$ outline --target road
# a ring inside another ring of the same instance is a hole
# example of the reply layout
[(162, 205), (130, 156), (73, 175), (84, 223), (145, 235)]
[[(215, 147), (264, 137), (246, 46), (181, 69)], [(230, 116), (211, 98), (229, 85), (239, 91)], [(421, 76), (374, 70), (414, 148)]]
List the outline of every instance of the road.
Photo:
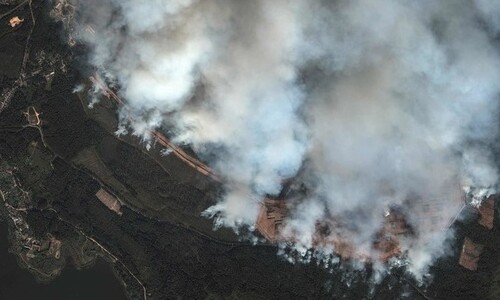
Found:
[[(179, 147), (173, 143), (162, 133), (158, 131), (154, 130), (150, 130), (151, 136), (159, 143), (165, 147), (172, 150), (172, 151), (177, 157), (200, 173), (213, 179), (219, 182), (221, 181), (219, 176), (208, 166), (197, 159), (191, 156)], [(104, 95), (108, 98), (114, 100), (118, 105), (126, 107), (124, 101), (101, 80), (98, 75), (89, 77), (91, 82), (97, 86), (102, 90)], [(128, 116), (130, 120), (133, 121), (132, 117)]]

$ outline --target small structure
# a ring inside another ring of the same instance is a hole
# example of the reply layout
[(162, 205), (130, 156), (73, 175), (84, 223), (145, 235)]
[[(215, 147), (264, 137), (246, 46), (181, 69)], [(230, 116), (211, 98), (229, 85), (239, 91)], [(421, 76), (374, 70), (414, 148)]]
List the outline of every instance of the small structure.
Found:
[(25, 20), (18, 17), (19, 16), (16, 16), (12, 17), (9, 21), (9, 25), (13, 28), (21, 24)]
[(48, 249), (49, 255), (50, 255), (57, 259), (59, 259), (61, 255), (61, 250), (62, 242), (51, 235), (50, 236), (50, 242), (49, 251)]
[(488, 199), (482, 202), (478, 209), (480, 215), (479, 224), (485, 227), (490, 230), (493, 228), (494, 216), (494, 207), (495, 205), (493, 197), (490, 196)]
[(34, 126), (38, 126), (42, 125), (42, 122), (40, 118), (40, 115), (33, 106), (30, 106), (24, 114), (26, 118), (29, 125)]
[(95, 195), (102, 203), (117, 214), (121, 216), (122, 215), (121, 206), (121, 205), (118, 199), (102, 188), (101, 188)]
[(475, 243), (467, 237), (465, 237), (463, 245), (461, 254), (459, 260), (459, 264), (463, 267), (467, 269), (472, 271), (476, 271), (478, 266), (478, 262), (483, 251), (484, 245), (479, 244)]

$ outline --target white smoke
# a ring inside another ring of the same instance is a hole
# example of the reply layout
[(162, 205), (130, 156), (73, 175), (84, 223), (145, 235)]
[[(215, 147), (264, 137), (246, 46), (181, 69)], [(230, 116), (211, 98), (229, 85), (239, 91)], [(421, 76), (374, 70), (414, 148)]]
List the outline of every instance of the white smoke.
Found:
[(227, 194), (206, 214), (217, 217), (218, 224), (235, 227), (255, 224), (260, 199), (280, 192), (284, 180), (300, 174), (295, 180), (304, 183), (308, 191), (303, 197), (296, 199), (287, 221), (286, 231), (293, 232), (299, 247), (311, 247), (316, 222), (328, 217), (346, 215), (357, 247), (368, 247), (381, 224), (384, 211), (391, 205), (405, 206), (415, 229), (420, 235), (409, 253), (416, 271), (425, 268), (440, 250), (429, 248), (443, 242), (447, 231), (426, 234), (424, 221), (411, 215), (419, 204), (408, 199), (434, 199), (431, 204), (440, 206), (444, 217), (453, 217), (455, 206), (448, 203), (459, 185), (493, 189), (498, 181), (492, 150), (497, 134), (500, 57), (493, 38), (500, 28), (499, 5), (494, 1), (409, 1), (383, 0), (337, 1), (275, 0), (271, 1), (201, 0), (93, 0), (82, 2), (78, 9), (79, 39), (92, 47), (91, 63), (121, 87), (120, 93), (137, 122), (127, 123), (129, 118), (121, 118), (134, 134), (147, 137), (149, 129), (161, 126), (169, 129), (175, 143), (188, 145), (224, 178)]

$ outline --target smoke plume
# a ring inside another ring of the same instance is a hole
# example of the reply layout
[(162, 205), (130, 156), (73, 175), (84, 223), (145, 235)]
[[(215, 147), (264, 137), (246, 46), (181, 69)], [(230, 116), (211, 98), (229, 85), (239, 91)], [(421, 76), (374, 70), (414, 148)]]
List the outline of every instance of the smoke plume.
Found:
[(176, 144), (189, 146), (224, 178), (225, 195), (205, 213), (215, 218), (218, 225), (236, 227), (254, 225), (262, 198), (280, 193), (285, 180), (292, 178), (296, 189), (300, 184), (307, 191), (292, 198), (285, 231), (292, 234), (298, 247), (311, 248), (317, 222), (340, 215), (349, 231), (335, 229), (341, 234), (355, 233), (351, 237), (360, 249), (367, 248), (379, 228), (387, 207), (401, 206), (418, 236), (408, 253), (413, 269), (419, 271), (445, 250), (442, 245), (447, 231), (428, 230), (431, 226), (420, 214), (423, 198), (447, 220), (457, 213), (454, 200), (462, 187), (494, 190), (498, 180), (493, 150), (498, 133), (498, 99), (500, 76), (500, 57), (496, 37), (500, 29), (500, 6), (494, 0), (458, 1), (363, 0), (355, 1), (260, 0), (250, 1), (222, 0), (90, 0), (81, 3), (77, 11), (77, 38), (91, 47), (91, 62), (107, 79), (121, 87), (120, 96), (126, 101), (127, 113), (134, 113), (134, 123), (123, 114), (120, 132), (129, 131), (148, 140), (149, 129), (164, 128)]

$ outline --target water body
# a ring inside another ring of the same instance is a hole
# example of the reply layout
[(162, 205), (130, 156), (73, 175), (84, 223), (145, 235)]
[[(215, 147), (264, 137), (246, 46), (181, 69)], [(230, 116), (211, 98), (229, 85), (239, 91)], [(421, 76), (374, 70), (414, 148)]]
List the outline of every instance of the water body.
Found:
[(0, 221), (0, 299), (5, 300), (51, 299), (52, 300), (66, 299), (77, 300), (93, 300), (104, 299), (108, 300), (121, 299), (126, 299), (124, 290), (119, 281), (114, 275), (110, 266), (100, 258), (92, 268), (83, 270), (77, 270), (72, 266), (68, 264), (59, 277), (47, 284), (37, 283), (33, 276), (27, 271), (18, 266), (16, 258), (13, 254), (8, 253), (7, 223)]

